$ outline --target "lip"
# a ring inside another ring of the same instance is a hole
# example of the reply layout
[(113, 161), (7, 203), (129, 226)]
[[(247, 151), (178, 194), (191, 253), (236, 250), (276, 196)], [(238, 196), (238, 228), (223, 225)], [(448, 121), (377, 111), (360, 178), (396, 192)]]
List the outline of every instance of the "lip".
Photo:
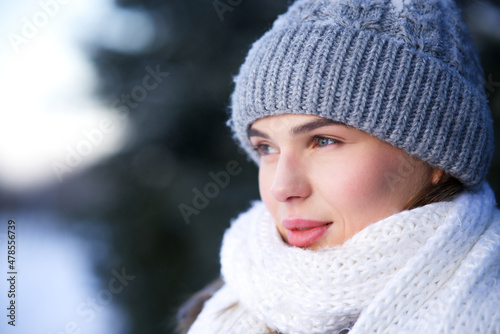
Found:
[(306, 247), (312, 245), (324, 235), (333, 223), (334, 222), (328, 221), (321, 221), (302, 219), (285, 219), (282, 221), (282, 225), (287, 231), (287, 235), (288, 243), (293, 246), (300, 247)]

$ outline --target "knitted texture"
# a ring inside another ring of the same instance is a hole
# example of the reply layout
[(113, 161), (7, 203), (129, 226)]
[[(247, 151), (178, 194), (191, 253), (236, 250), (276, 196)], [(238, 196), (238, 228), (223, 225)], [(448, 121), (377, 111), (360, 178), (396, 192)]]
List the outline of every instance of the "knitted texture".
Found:
[(188, 334), (223, 333), (265, 334), (272, 331), (290, 334), (338, 333), (350, 327), (350, 334), (369, 333), (457, 333), (500, 333), (500, 226), (500, 214), (494, 207), (494, 196), (489, 186), (485, 185), (474, 193), (464, 193), (451, 202), (442, 202), (399, 213), (368, 226), (341, 245), (315, 251), (288, 246), (282, 240), (270, 215), (262, 203), (258, 202), (246, 213), (239, 217), (225, 234), (221, 254), (222, 272), (226, 285), (207, 302)]
[(476, 49), (471, 40), (458, 8), (451, 0), (408, 1), (298, 0), (289, 8), (288, 12), (280, 16), (269, 31), (253, 45), (235, 80), (235, 90), (232, 96), (232, 114), (228, 123), (232, 128), (235, 138), (257, 163), (259, 159), (247, 137), (247, 130), (252, 123), (263, 117), (284, 114), (311, 114), (335, 120), (367, 132), (455, 176), (468, 187), (475, 188), (485, 179), (493, 154), (493, 126), (483, 85), (483, 74)]

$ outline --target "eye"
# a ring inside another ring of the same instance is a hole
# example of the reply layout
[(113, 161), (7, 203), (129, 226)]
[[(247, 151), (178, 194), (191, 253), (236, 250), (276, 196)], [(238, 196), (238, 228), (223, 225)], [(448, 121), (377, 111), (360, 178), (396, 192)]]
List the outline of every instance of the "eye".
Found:
[(278, 152), (277, 149), (270, 145), (266, 144), (259, 144), (255, 146), (254, 145), (254, 150), (261, 156), (263, 156), (276, 153)]
[(314, 138), (318, 147), (324, 147), (333, 144), (340, 144), (341, 142), (335, 139), (326, 137), (317, 136)]

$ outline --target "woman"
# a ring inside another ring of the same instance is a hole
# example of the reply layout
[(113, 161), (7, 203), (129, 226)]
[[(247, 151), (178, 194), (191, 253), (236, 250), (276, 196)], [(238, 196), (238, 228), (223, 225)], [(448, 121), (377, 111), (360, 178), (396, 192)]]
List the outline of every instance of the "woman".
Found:
[(481, 82), (482, 70), (458, 8), (449, 0), (421, 1), (344, 1), (298, 0), (251, 49), (236, 79), (230, 124), (238, 142), (259, 165), (259, 186), (262, 199), (234, 221), (225, 234), (221, 251), (221, 271), (223, 283), (203, 292), (204, 305), (192, 301), (180, 314), (187, 323), (189, 310), (202, 309), (188, 333), (500, 333), (500, 216), (493, 193), (485, 181), (493, 150), (492, 121)]

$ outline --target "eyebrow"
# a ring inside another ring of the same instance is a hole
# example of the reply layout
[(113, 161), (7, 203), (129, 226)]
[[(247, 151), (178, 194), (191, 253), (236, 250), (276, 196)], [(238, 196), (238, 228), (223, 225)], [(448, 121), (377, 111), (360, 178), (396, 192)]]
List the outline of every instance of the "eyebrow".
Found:
[[(321, 127), (332, 125), (339, 125), (346, 126), (344, 123), (325, 118), (321, 118), (293, 127), (290, 131), (291, 136), (297, 136), (301, 134), (309, 132)], [(269, 140), (269, 136), (265, 133), (250, 127), (247, 132), (248, 137), (256, 136), (264, 138)]]
[(319, 118), (321, 119), (314, 120), (292, 128), (290, 132), (292, 136), (296, 136), (305, 133), (312, 131), (316, 129), (324, 126), (335, 125), (344, 125), (346, 124), (340, 122), (325, 118)]

